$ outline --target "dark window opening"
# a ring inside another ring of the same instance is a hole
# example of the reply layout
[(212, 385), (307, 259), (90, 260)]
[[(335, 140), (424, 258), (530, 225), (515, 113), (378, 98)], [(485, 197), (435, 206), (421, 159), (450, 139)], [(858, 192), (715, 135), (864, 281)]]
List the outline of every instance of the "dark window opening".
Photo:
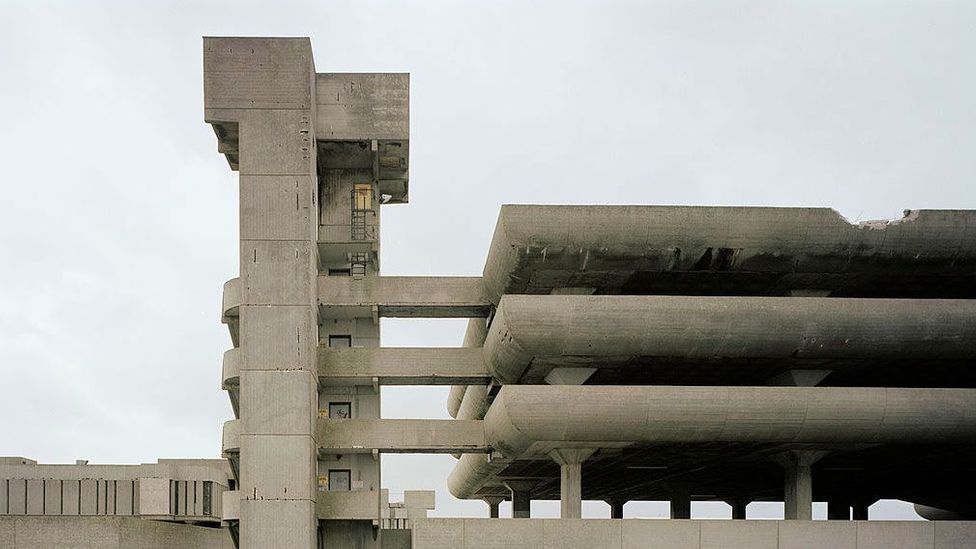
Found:
[(203, 492), (202, 497), (203, 515), (208, 516), (212, 515), (212, 481), (203, 481)]
[(329, 348), (347, 348), (352, 346), (351, 343), (352, 339), (351, 335), (329, 335)]
[(329, 469), (328, 487), (329, 491), (349, 491), (351, 487), (351, 471), (347, 469), (343, 470), (335, 470)]
[(329, 402), (329, 418), (334, 419), (347, 419), (351, 418), (351, 402)]
[(328, 268), (328, 276), (347, 276), (345, 277), (351, 276), (351, 268)]

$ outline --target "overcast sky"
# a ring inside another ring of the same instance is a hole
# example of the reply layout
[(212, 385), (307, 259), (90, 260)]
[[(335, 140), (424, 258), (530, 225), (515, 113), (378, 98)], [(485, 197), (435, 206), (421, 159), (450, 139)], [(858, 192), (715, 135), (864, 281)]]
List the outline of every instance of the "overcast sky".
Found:
[[(161, 457), (217, 457), (222, 423), (233, 415), (220, 384), (221, 355), (231, 344), (219, 310), (222, 283), (238, 275), (238, 198), (236, 174), (230, 171), (202, 114), (202, 35), (311, 36), (318, 72), (411, 72), (411, 204), (384, 209), (382, 274), (480, 275), (499, 206), (505, 203), (593, 203), (830, 206), (852, 220), (898, 217), (904, 208), (976, 208), (976, 3), (970, 2), (492, 2), (307, 2), (60, 2), (0, 0), (0, 232), (0, 455), (21, 455), (47, 462), (149, 462)], [(444, 484), (454, 459), (447, 456), (385, 456), (383, 479), (395, 496), (404, 489), (438, 489), (438, 514), (486, 515), (484, 503), (453, 501)], [(460, 345), (464, 321), (384, 321), (384, 345)], [(385, 417), (445, 417), (446, 389), (384, 389)], [(887, 503), (872, 507), (872, 517), (913, 517), (907, 504)], [(664, 516), (665, 504), (628, 504), (627, 515)], [(724, 503), (694, 507), (695, 516), (728, 514)], [(534, 514), (558, 515), (558, 502), (536, 503)], [(781, 517), (782, 507), (765, 503), (749, 512)], [(584, 516), (608, 516), (605, 503), (590, 502)]]

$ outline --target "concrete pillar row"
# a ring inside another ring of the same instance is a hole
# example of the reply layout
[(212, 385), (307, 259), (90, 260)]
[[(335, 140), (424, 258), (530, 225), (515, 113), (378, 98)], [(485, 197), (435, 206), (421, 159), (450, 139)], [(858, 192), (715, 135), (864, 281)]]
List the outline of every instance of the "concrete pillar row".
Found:
[(506, 499), (504, 496), (486, 496), (482, 498), (487, 504), (489, 508), (489, 518), (499, 518), (499, 509), (500, 503)]
[(512, 518), (530, 518), (531, 491), (538, 483), (538, 481), (532, 480), (511, 480), (504, 483), (507, 488), (511, 491), (512, 507)]
[(582, 478), (581, 473), (582, 463), (594, 453), (595, 449), (583, 449), (574, 448), (570, 449), (554, 449), (548, 455), (560, 465), (561, 473), (560, 491), (561, 511), (561, 518), (581, 518), (582, 491), (581, 484)]
[(801, 450), (799, 451), (791, 451), (776, 455), (774, 459), (784, 468), (784, 497), (785, 511), (784, 518), (788, 520), (812, 520), (812, 466), (827, 453), (823, 451)]

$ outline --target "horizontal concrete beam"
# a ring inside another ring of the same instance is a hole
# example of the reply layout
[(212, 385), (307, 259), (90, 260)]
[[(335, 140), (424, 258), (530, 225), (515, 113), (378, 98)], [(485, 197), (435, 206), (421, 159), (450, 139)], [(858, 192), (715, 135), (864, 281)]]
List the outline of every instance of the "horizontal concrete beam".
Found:
[(649, 358), (718, 360), (725, 359), (846, 360), (976, 359), (976, 300), (876, 299), (775, 297), (603, 296), (507, 295), (502, 298), (484, 345), (490, 373), (506, 384), (519, 382), (531, 363), (537, 376), (544, 376), (546, 367), (591, 365), (595, 367), (624, 363), (638, 357)]
[[(723, 288), (715, 284), (739, 273), (756, 284), (763, 294), (783, 295), (793, 289), (836, 290), (855, 280), (880, 280), (892, 275), (964, 277), (970, 284), (976, 259), (976, 210), (910, 210), (902, 219), (850, 223), (834, 210), (823, 208), (722, 207), (699, 206), (577, 206), (505, 205), (501, 209), (484, 269), (485, 285), (494, 301), (506, 294), (543, 294), (560, 287), (580, 286), (612, 291), (636, 284), (635, 272), (649, 275), (644, 288), (679, 295)], [(697, 273), (708, 277), (688, 277)]]
[(318, 372), (322, 383), (333, 385), (369, 385), (375, 377), (380, 385), (444, 385), (486, 383), (490, 377), (485, 366), (481, 348), (337, 348), (320, 347)]
[(377, 520), (380, 516), (381, 490), (326, 491), (319, 491), (316, 497), (315, 508), (316, 517), (320, 519), (343, 520)]
[(386, 317), (461, 318), (485, 317), (489, 312), (492, 303), (484, 296), (481, 277), (367, 277), (361, 278), (338, 276), (319, 276), (318, 281), (320, 309), (324, 317), (335, 318), (367, 316), (375, 310), (376, 315)]
[(316, 436), (321, 454), (335, 454), (369, 453), (375, 450), (384, 453), (484, 453), (490, 450), (485, 440), (482, 421), (393, 419), (349, 419), (339, 420), (323, 418), (318, 420)]

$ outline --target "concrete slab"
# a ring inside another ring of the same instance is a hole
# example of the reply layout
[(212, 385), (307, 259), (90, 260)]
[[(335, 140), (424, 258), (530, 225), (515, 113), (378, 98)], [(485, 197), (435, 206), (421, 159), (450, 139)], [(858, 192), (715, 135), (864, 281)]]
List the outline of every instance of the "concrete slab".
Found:
[(935, 536), (935, 523), (931, 522), (911, 521), (898, 522), (890, 521), (857, 521), (857, 549), (925, 549), (933, 547)]
[(976, 546), (976, 522), (970, 521), (939, 521), (933, 523), (935, 532), (934, 541), (935, 549), (970, 549)]
[(542, 521), (513, 519), (463, 519), (463, 538), (462, 547), (466, 548), (503, 549), (511, 549), (529, 547), (546, 547), (544, 528)]
[[(314, 441), (311, 436), (293, 435), (254, 435), (242, 434), (241, 461), (241, 494), (247, 500), (313, 500), (313, 480), (315, 476), (314, 458), (315, 454)], [(269, 468), (268, 463), (277, 463), (279, 467)]]
[(543, 547), (547, 549), (562, 549), (568, 547), (579, 549), (599, 549), (616, 548), (622, 546), (622, 521), (589, 520), (577, 519), (567, 519), (563, 520), (542, 520), (544, 543)]
[(257, 370), (246, 370), (241, 373), (240, 402), (243, 410), (247, 410), (240, 421), (243, 434), (279, 434), (312, 435), (314, 428), (314, 418), (317, 414), (318, 403), (317, 378), (311, 373), (305, 370), (287, 370), (279, 371)]
[(316, 522), (314, 518), (314, 504), (310, 501), (275, 501), (241, 500), (241, 540), (247, 540), (247, 545), (254, 547), (283, 547), (306, 548), (316, 547)]
[(699, 549), (701, 536), (701, 522), (688, 520), (652, 520), (632, 519), (630, 520), (620, 520), (622, 527), (622, 549)]
[(315, 191), (315, 181), (312, 176), (246, 175), (240, 177), (240, 240), (308, 240), (311, 234), (310, 225), (315, 217), (313, 212), (312, 197)]
[(308, 305), (310, 301), (312, 279), (310, 275), (311, 263), (311, 244), (307, 241), (251, 240), (241, 240), (241, 281), (243, 294), (242, 303), (250, 305)]
[(722, 521), (716, 520), (714, 521), (701, 521), (701, 549), (747, 548), (752, 549), (777, 549), (779, 542), (778, 521)]
[(249, 370), (287, 370), (302, 369), (314, 372), (315, 362), (313, 358), (317, 346), (318, 328), (312, 317), (313, 313), (310, 307), (295, 306), (290, 307), (241, 306), (241, 372)]
[(822, 521), (790, 520), (788, 521), (777, 521), (779, 533), (779, 542), (778, 549), (858, 549), (857, 538), (857, 524), (850, 521)]

